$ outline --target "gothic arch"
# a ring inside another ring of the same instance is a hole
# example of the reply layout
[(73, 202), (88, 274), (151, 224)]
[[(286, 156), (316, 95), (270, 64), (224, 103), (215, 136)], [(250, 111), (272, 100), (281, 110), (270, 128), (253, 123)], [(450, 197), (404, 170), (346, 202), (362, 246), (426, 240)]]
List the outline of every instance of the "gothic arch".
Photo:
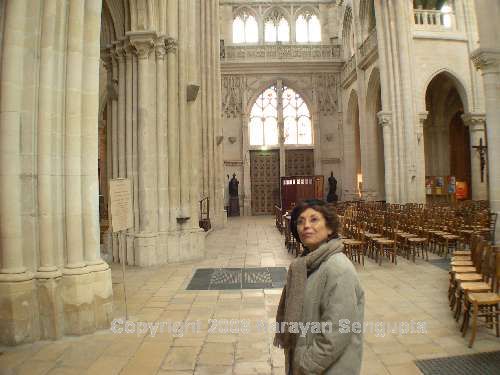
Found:
[[(247, 103), (244, 103), (245, 113), (249, 114), (251, 110), (253, 105), (261, 93), (271, 86), (275, 84), (278, 79), (274, 79), (270, 80), (267, 80), (259, 85), (248, 97)], [(302, 97), (308, 108), (310, 112), (314, 128), (314, 120), (315, 114), (317, 111), (317, 107), (312, 99), (308, 93), (296, 87), (287, 80), (286, 79), (282, 79), (283, 84), (288, 87), (292, 89)]]
[(470, 90), (459, 77), (460, 76), (448, 68), (441, 68), (430, 75), (423, 86), (420, 94), (418, 97), (418, 104), (419, 112), (425, 112), (426, 108), (425, 97), (430, 84), (434, 78), (441, 74), (443, 74), (453, 82), (457, 91), (458, 92), (464, 106), (464, 112), (468, 112), (471, 110), (470, 105), (472, 102)]
[(243, 14), (246, 13), (255, 17), (256, 21), (259, 21), (259, 18), (256, 11), (251, 7), (246, 5), (243, 5), (238, 7), (233, 10), (233, 20), (238, 16)]
[(298, 16), (302, 14), (307, 13), (309, 12), (310, 14), (315, 15), (319, 18), (320, 17), (319, 12), (319, 10), (313, 6), (309, 5), (305, 5), (300, 7), (294, 12), (293, 16), (294, 22)]
[(103, 17), (105, 8), (112, 20), (113, 25), (115, 34), (115, 40), (124, 37), (126, 32), (130, 29), (130, 13), (128, 5), (128, 1), (118, 0), (103, 0)]
[(343, 179), (345, 182), (343, 185), (345, 189), (345, 196), (343, 193), (343, 200), (350, 200), (358, 197), (357, 192), (357, 174), (361, 172), (361, 152), (360, 139), (359, 116), (359, 108), (358, 95), (356, 90), (352, 88), (347, 97), (347, 108), (345, 120), (343, 123), (343, 142), (344, 146), (343, 157)]
[(282, 15), (286, 19), (289, 24), (290, 27), (291, 23), (291, 16), (289, 12), (284, 8), (280, 6), (273, 6), (264, 11), (262, 17), (262, 22), (265, 23), (266, 18), (270, 16), (272, 12), (277, 12)]
[(374, 2), (374, 0), (360, 0), (359, 7), (359, 21), (361, 26), (362, 34), (362, 39), (365, 39), (369, 33), (375, 26)]

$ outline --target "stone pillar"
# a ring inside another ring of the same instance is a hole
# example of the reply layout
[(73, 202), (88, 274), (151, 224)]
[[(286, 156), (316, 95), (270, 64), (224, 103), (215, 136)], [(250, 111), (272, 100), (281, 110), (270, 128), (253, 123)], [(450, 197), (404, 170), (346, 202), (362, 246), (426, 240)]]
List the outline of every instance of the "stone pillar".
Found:
[[(467, 113), (462, 115), (463, 122), (469, 129), (470, 140), (471, 172), (471, 182), (472, 200), (487, 200), (487, 162), (484, 169), (481, 173), (481, 164), (480, 151), (473, 146), (479, 146), (482, 141), (482, 146), (486, 146), (485, 122), (486, 118), (485, 114), (473, 113)], [(487, 159), (486, 154), (484, 159)], [(480, 177), (482, 173), (483, 178)]]
[[(500, 48), (481, 48), (473, 52), (472, 57), (475, 67), (481, 70), (484, 84), (486, 114), (488, 154), (489, 195), (490, 207), (491, 211), (496, 213), (500, 216), (500, 148), (497, 146), (500, 145), (500, 106), (497, 104), (500, 103)], [(495, 233), (495, 240), (496, 244), (500, 244), (500, 218), (497, 221)], [(484, 22), (493, 27), (492, 17), (489, 21), (485, 16), (487, 11), (480, 14), (486, 19), (479, 18), (479, 22)], [(496, 4), (497, 12), (499, 11), (498, 4)], [(480, 34), (481, 38), (487, 35)], [(494, 2), (489, 2), (492, 7)], [(479, 7), (478, 3), (475, 7)]]
[(85, 269), (82, 224), (82, 172), (82, 94), (83, 74), (82, 70), (84, 27), (84, 0), (71, 1), (69, 7), (68, 30), (68, 49), (66, 79), (66, 105), (65, 122), (66, 126), (65, 133), (65, 147), (64, 168), (66, 197), (66, 241), (67, 263), (64, 271), (70, 275), (88, 273)]
[(53, 125), (53, 118), (55, 117), (54, 92), (53, 86), (55, 75), (53, 64), (55, 60), (57, 34), (56, 29), (57, 25), (54, 19), (57, 11), (57, 4), (55, 0), (45, 1), (43, 8), (41, 39), (39, 90), (40, 96), (38, 108), (37, 133), (37, 149), (38, 153), (37, 164), (37, 190), (39, 234), (39, 251), (40, 257), (37, 278), (45, 278), (49, 279), (61, 276), (61, 272), (56, 265), (55, 257), (54, 234), (52, 228), (55, 223), (53, 194), (54, 186), (52, 169), (53, 157), (55, 151), (52, 146), (52, 137), (55, 132)]
[[(178, 94), (179, 100), (178, 104), (179, 112), (179, 121), (178, 125), (179, 131), (179, 153), (177, 159), (179, 164), (180, 180), (180, 212), (178, 217), (183, 218), (190, 218), (185, 221), (178, 222), (184, 224), (182, 228), (188, 226), (193, 218), (191, 217), (189, 204), (190, 178), (189, 178), (191, 166), (190, 147), (190, 127), (187, 116), (187, 74), (189, 61), (187, 60), (188, 48), (188, 1), (179, 1), (179, 18), (178, 22), (179, 28), (178, 41), (179, 47), (177, 52), (178, 62)], [(190, 26), (194, 28), (195, 24)]]
[(418, 120), (416, 124), (415, 134), (416, 140), (416, 153), (415, 151), (416, 158), (415, 162), (416, 166), (416, 177), (417, 181), (416, 182), (417, 186), (416, 191), (416, 202), (422, 203), (426, 203), (425, 178), (426, 173), (425, 160), (424, 130), (425, 123), (428, 115), (428, 111), (418, 113)]
[[(126, 112), (125, 121), (125, 153), (126, 177), (131, 180), (133, 192), (137, 192), (138, 187), (135, 181), (136, 172), (133, 165), (135, 148), (134, 143), (134, 139), (138, 139), (134, 135), (134, 126), (136, 123), (134, 120), (134, 107), (136, 103), (134, 100), (135, 96), (133, 91), (134, 87), (134, 81), (136, 77), (133, 70), (134, 66), (134, 49), (127, 41), (124, 48), (125, 56), (126, 85), (125, 90), (125, 108)], [(134, 264), (134, 236), (135, 228), (131, 228), (127, 230), (126, 245), (126, 259), (128, 264)], [(135, 221), (135, 208), (134, 211), (134, 223)], [(134, 203), (136, 200), (134, 197)]]
[(167, 141), (166, 102), (167, 98), (165, 86), (167, 81), (165, 60), (166, 54), (165, 38), (162, 36), (157, 40), (155, 45), (156, 67), (156, 79), (157, 83), (156, 92), (156, 101), (157, 107), (156, 118), (157, 128), (158, 158), (159, 162), (158, 167), (158, 194), (159, 224), (159, 231), (166, 232), (169, 226), (168, 205), (168, 166)]
[(26, 15), (30, 2), (26, 0), (5, 2), (3, 46), (2, 50), (0, 91), (0, 222), (2, 226), (0, 233), (0, 344), (11, 345), (34, 339), (33, 324), (37, 306), (33, 288), (32, 273), (27, 271), (24, 265), (23, 256), (21, 165), (21, 144), (23, 77), (22, 67), (25, 57), (29, 52), (25, 45), (22, 35), (25, 31)]
[(146, 31), (142, 32), (128, 33), (131, 43), (136, 50), (138, 61), (138, 129), (137, 133), (138, 153), (138, 163), (137, 167), (139, 184), (139, 225), (140, 233), (136, 233), (136, 264), (142, 266), (152, 265), (156, 263), (156, 256), (158, 228), (157, 163), (157, 142), (156, 121), (152, 121), (149, 111), (150, 98), (149, 93), (149, 57), (154, 48), (155, 33)]
[(167, 106), (168, 110), (167, 115), (167, 137), (168, 143), (167, 147), (168, 155), (168, 170), (169, 176), (173, 176), (168, 181), (170, 224), (170, 230), (175, 230), (177, 223), (176, 219), (179, 213), (180, 201), (179, 178), (178, 141), (179, 137), (178, 120), (177, 72), (177, 41), (170, 37), (166, 39), (167, 65)]
[(378, 124), (383, 128), (384, 152), (385, 174), (385, 183), (386, 201), (391, 203), (395, 203), (395, 193), (399, 188), (395, 185), (399, 182), (394, 177), (391, 172), (394, 168), (393, 161), (394, 161), (393, 156), (392, 133), (392, 113), (388, 112), (381, 111), (377, 113)]

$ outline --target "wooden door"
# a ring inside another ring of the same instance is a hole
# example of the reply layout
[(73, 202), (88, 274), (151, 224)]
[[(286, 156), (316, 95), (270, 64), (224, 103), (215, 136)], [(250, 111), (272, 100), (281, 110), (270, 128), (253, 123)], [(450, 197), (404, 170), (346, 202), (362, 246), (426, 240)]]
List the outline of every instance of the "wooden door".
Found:
[(285, 176), (309, 176), (314, 174), (314, 153), (312, 149), (301, 149), (297, 150), (285, 150)]
[(274, 205), (280, 204), (279, 190), (280, 178), (280, 173), (279, 150), (271, 150), (267, 151), (250, 151), (250, 168), (251, 188), (252, 200), (251, 198), (252, 215), (272, 214), (274, 211)]

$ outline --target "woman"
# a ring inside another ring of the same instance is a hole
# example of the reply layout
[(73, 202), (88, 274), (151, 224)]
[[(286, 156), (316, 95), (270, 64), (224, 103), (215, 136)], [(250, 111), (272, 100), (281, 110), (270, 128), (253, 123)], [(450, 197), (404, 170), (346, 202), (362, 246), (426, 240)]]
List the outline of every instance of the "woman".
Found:
[[(295, 207), (291, 216), (291, 231), (295, 238), (302, 243), (305, 249), (304, 253), (290, 265), (285, 286), (279, 304), (276, 319), (278, 330), (275, 337), (274, 344), (285, 349), (286, 374), (293, 375), (303, 374), (356, 375), (360, 373), (362, 354), (362, 334), (353, 332), (362, 332), (364, 309), (364, 293), (352, 263), (343, 253), (343, 246), (338, 234), (339, 223), (337, 215), (320, 200), (307, 200)], [(356, 321), (356, 329), (349, 329)], [(299, 329), (297, 333), (297, 322)]]

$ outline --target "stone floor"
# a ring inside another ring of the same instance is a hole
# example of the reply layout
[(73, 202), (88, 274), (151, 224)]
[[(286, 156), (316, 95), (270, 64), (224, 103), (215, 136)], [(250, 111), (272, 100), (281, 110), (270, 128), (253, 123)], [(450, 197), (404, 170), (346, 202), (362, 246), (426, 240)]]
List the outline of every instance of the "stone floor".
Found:
[[(197, 267), (252, 267), (287, 266), (292, 259), (283, 247), (283, 239), (275, 227), (272, 217), (232, 218), (225, 229), (207, 235), (206, 258), (201, 261), (146, 269), (128, 268), (126, 278), (129, 320), (136, 322), (165, 322), (163, 333), (116, 333), (105, 331), (82, 337), (67, 337), (56, 342), (44, 341), (12, 348), (0, 348), (0, 374), (123, 374), (171, 374), (284, 374), (283, 353), (272, 346), (272, 334), (264, 332), (268, 322), (273, 322), (281, 291), (277, 289), (260, 290), (186, 291), (185, 288)], [(500, 341), (491, 330), (481, 328), (472, 350), (462, 337), (447, 305), (447, 272), (417, 258), (416, 264), (400, 258), (397, 267), (386, 262), (380, 267), (369, 259), (363, 268), (357, 266), (366, 294), (365, 322), (373, 322), (372, 332), (365, 332), (365, 346), (362, 370), (362, 375), (392, 375), (421, 374), (412, 361), (419, 359), (473, 353), (500, 349)], [(124, 317), (121, 266), (113, 265), (113, 280), (116, 318)], [(414, 333), (405, 334), (398, 328), (405, 329), (404, 323), (409, 324)], [(129, 331), (143, 329), (140, 324), (125, 326)], [(123, 330), (124, 325), (116, 323), (115, 328)], [(246, 330), (239, 333), (224, 333), (226, 328), (233, 332)], [(233, 320), (232, 324), (225, 324), (224, 320)], [(190, 322), (183, 327), (179, 322)]]

